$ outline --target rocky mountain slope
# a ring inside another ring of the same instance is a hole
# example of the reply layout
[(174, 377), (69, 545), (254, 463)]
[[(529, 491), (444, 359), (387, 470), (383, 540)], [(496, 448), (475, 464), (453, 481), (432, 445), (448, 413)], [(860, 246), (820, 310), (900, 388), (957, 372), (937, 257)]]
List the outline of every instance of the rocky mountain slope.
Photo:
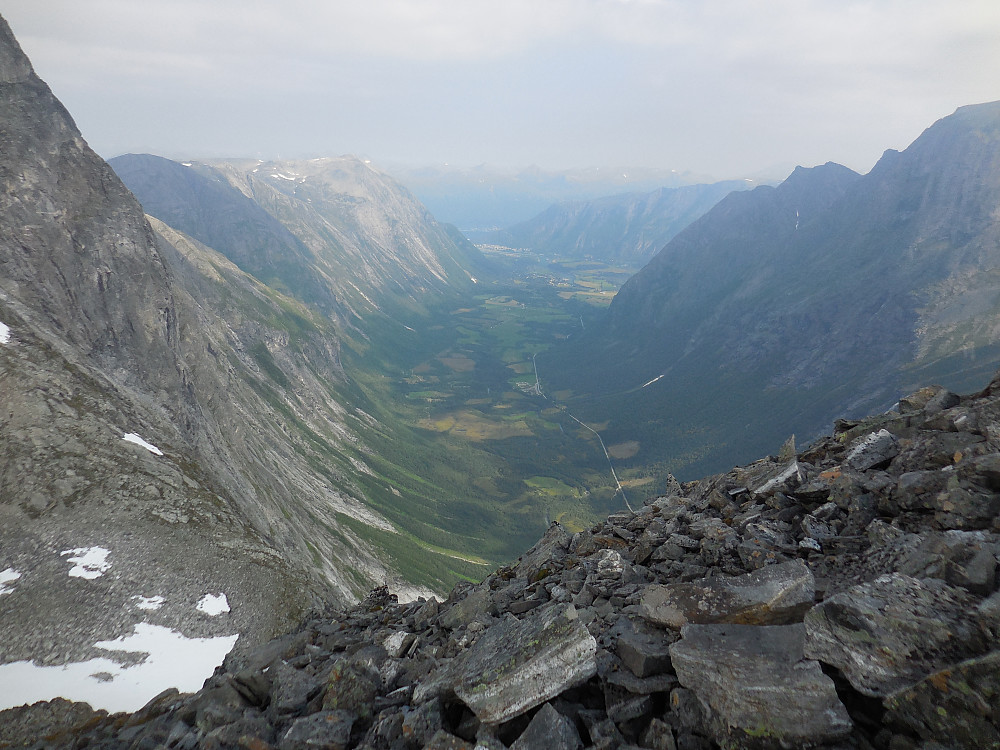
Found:
[[(5, 22), (0, 22), (0, 216), (0, 630), (0, 665), (32, 659), (38, 665), (63, 665), (101, 654), (93, 644), (129, 634), (137, 623), (173, 629), (187, 636), (241, 636), (237, 649), (250, 648), (324, 601), (352, 601), (379, 582), (414, 593), (397, 566), (372, 539), (401, 537), (395, 525), (370, 508), (365, 481), (385, 483), (367, 466), (371, 449), (362, 437), (382, 429), (342, 370), (337, 320), (259, 281), (224, 256), (155, 219), (150, 219), (116, 175), (83, 141), (70, 116), (32, 69)], [(385, 223), (364, 194), (349, 198), (340, 190), (344, 214), (364, 217), (337, 230), (358, 244), (370, 227), (379, 227), (384, 258), (400, 246), (441, 271), (427, 285), (445, 284), (454, 259), (434, 255), (421, 237)], [(232, 228), (249, 216), (272, 235), (261, 241), (310, 259), (309, 245), (250, 209), (230, 222)], [(339, 179), (334, 169), (312, 184), (293, 188), (312, 192), (317, 213), (327, 210), (320, 197)], [(344, 317), (370, 303), (350, 291)], [(412, 300), (422, 289), (412, 280), (396, 299)], [(403, 276), (386, 274), (372, 282), (402, 287)], [(276, 206), (287, 200), (291, 187), (268, 193)], [(381, 179), (373, 176), (362, 192), (378, 192)]]
[(91, 714), (84, 706), (56, 702), (4, 712), (0, 742), (41, 748), (102, 747), (447, 748), (749, 748), (821, 747), (866, 749), (1000, 748), (1000, 590), (1000, 373), (984, 391), (963, 398), (937, 385), (901, 398), (898, 411), (859, 421), (838, 420), (831, 435), (798, 452), (789, 440), (777, 455), (684, 485), (576, 535), (555, 524), (527, 554), (482, 582), (457, 586), (446, 599), (399, 604), (384, 589), (375, 591), (357, 607), (316, 618), (243, 658), (232, 658), (193, 696), (166, 692), (132, 715)]
[[(595, 421), (612, 418), (612, 440), (627, 439), (620, 414), (644, 414), (667, 425), (659, 447), (687, 458), (674, 464), (676, 471), (701, 471), (733, 456), (748, 456), (784, 432), (815, 435), (838, 413), (860, 413), (890, 406), (902, 390), (933, 379), (955, 388), (981, 387), (1000, 358), (995, 332), (1000, 312), (1000, 223), (995, 208), (1000, 201), (1000, 102), (962, 108), (932, 126), (902, 153), (889, 152), (863, 177), (835, 164), (795, 171), (781, 186), (731, 194), (677, 237), (619, 290), (603, 328), (595, 322), (573, 340), (559, 366), (550, 365), (551, 388), (571, 388), (581, 401), (596, 395), (607, 402), (578, 407)], [(699, 433), (699, 424), (717, 424), (717, 434)]]
[(397, 315), (421, 308), (426, 295), (445, 295), (472, 286), (486, 263), (476, 249), (455, 230), (437, 223), (422, 205), (391, 178), (360, 159), (349, 156), (290, 162), (231, 161), (178, 163), (150, 155), (130, 155), (113, 158), (110, 163), (150, 214), (228, 257), (242, 269), (276, 289), (309, 302), (351, 324), (382, 311)]
[(638, 268), (642, 266), (679, 232), (706, 212), (730, 192), (747, 189), (752, 185), (746, 181), (727, 181), (674, 188), (663, 188), (647, 193), (627, 193), (608, 196), (588, 201), (577, 201), (555, 204), (531, 219), (497, 233), (496, 243), (568, 258), (588, 258)]

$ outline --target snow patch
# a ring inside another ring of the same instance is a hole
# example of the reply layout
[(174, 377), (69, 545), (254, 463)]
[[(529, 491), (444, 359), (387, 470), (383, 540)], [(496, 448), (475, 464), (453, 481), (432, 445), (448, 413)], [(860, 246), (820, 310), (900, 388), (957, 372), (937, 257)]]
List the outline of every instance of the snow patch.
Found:
[(95, 579), (103, 575), (112, 565), (106, 560), (111, 552), (107, 549), (100, 547), (80, 547), (59, 552), (61, 556), (72, 555), (67, 561), (76, 565), (67, 574), (71, 577), (79, 577), (87, 579)]
[(192, 162), (181, 162), (182, 166), (186, 167), (190, 167), (192, 166)]
[(295, 181), (295, 176), (289, 176), (282, 173), (274, 173), (270, 177), (283, 179), (287, 181)]
[(42, 667), (26, 661), (0, 665), (0, 710), (58, 697), (90, 703), (94, 709), (104, 709), (110, 712), (135, 711), (144, 706), (150, 699), (168, 688), (175, 687), (181, 692), (196, 692), (235, 645), (238, 635), (209, 638), (188, 638), (165, 627), (139, 622), (132, 635), (110, 641), (96, 642), (95, 647), (105, 650), (148, 654), (141, 663), (126, 667), (110, 658), (99, 658), (57, 666)]
[(0, 321), (0, 344), (6, 344), (10, 342), (10, 327)]
[(665, 376), (662, 374), (658, 376), (657, 377), (650, 380), (641, 386), (641, 388), (644, 388), (656, 382)]
[(226, 594), (222, 593), (217, 595), (209, 594), (205, 594), (199, 601), (196, 608), (210, 616), (216, 616), (230, 611)]
[(140, 446), (157, 455), (163, 456), (162, 451), (157, 447), (149, 443), (135, 433), (125, 433), (122, 439)]
[(13, 587), (9, 587), (7, 584), (11, 583), (21, 577), (21, 573), (13, 568), (8, 568), (0, 572), (0, 596), (11, 593), (13, 591)]
[(158, 610), (164, 603), (166, 599), (162, 596), (145, 597), (141, 596), (134, 596), (133, 599), (136, 600), (136, 608), (144, 610)]

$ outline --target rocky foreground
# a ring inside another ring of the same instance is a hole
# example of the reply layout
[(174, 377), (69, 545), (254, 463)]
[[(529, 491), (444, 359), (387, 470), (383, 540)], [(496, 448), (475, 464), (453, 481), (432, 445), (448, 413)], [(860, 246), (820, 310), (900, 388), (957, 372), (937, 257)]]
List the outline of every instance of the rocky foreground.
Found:
[(484, 748), (512, 750), (641, 747), (659, 750), (716, 748), (1000, 748), (1000, 592), (996, 591), (1000, 533), (1000, 373), (984, 391), (965, 398), (933, 386), (900, 401), (899, 410), (859, 422), (838, 421), (834, 432), (798, 454), (790, 440), (779, 455), (683, 486), (577, 535), (554, 523), (533, 550), (477, 585), (461, 585), (443, 602), (431, 600), (402, 605), (382, 589), (351, 609), (317, 619), (218, 670), (197, 695), (164, 692), (136, 714), (110, 716), (61, 701), (0, 713), (0, 746), (132, 748)]

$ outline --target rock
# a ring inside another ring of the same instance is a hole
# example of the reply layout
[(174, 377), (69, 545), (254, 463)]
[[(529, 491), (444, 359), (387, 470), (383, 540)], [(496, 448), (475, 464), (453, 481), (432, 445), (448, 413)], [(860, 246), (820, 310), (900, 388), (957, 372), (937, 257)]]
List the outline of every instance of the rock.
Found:
[(775, 474), (767, 479), (764, 483), (752, 490), (754, 495), (758, 497), (768, 497), (778, 492), (788, 493), (805, 481), (805, 474), (800, 464), (794, 458), (790, 463)]
[(865, 471), (887, 463), (899, 453), (898, 439), (884, 428), (858, 439), (849, 447), (845, 462), (848, 467), (856, 471)]
[(615, 655), (604, 649), (598, 649), (597, 656), (597, 673), (601, 682), (607, 685), (614, 685), (634, 694), (645, 695), (661, 692), (667, 692), (677, 686), (677, 677), (672, 674), (657, 674), (641, 678), (636, 676)]
[(640, 739), (643, 747), (649, 748), (652, 750), (677, 750), (676, 744), (672, 728), (665, 722), (657, 718), (652, 718)]
[(949, 748), (1000, 748), (1000, 650), (962, 662), (930, 675), (916, 684), (887, 696), (884, 701), (889, 721), (916, 734), (924, 741), (937, 741)]
[(61, 698), (51, 700), (17, 707), (0, 712), (0, 747), (15, 747), (32, 745), (40, 738), (63, 732), (75, 726), (82, 725), (107, 716), (106, 710), (95, 712), (88, 703), (74, 702)]
[(280, 740), (278, 746), (279, 750), (346, 750), (349, 746), (351, 731), (354, 721), (353, 715), (348, 711), (335, 710), (317, 712), (305, 717), (295, 719)]
[(406, 654), (417, 638), (415, 634), (404, 631), (394, 631), (386, 637), (382, 644), (389, 656), (393, 658), (400, 658)]
[(678, 629), (689, 623), (782, 624), (800, 622), (806, 611), (813, 605), (815, 585), (812, 573), (803, 562), (796, 560), (765, 567), (754, 572), (732, 578), (711, 578), (699, 583), (684, 584), (650, 585), (644, 590), (641, 601), (641, 613), (649, 622)]
[(493, 610), (493, 604), (490, 590), (486, 588), (479, 588), (472, 591), (464, 598), (443, 611), (439, 619), (440, 624), (449, 629), (455, 629), (463, 625), (467, 625), (482, 614), (491, 614)]
[(554, 562), (563, 558), (573, 537), (566, 529), (557, 522), (552, 522), (542, 539), (521, 557), (515, 568), (517, 575), (530, 579), (544, 569), (551, 567)]
[(678, 687), (670, 690), (669, 701), (669, 706), (672, 718), (682, 730), (692, 731), (702, 728), (705, 718), (704, 710), (696, 695), (687, 688)]
[(272, 686), (272, 680), (268, 675), (264, 675), (260, 670), (247, 668), (234, 675), (231, 682), (234, 689), (251, 705), (261, 707), (266, 707)]
[(410, 744), (416, 744), (421, 747), (430, 741), (443, 726), (443, 719), (442, 702), (438, 697), (413, 710), (404, 715), (401, 727), (401, 735)]
[(430, 740), (424, 746), (424, 750), (472, 750), (473, 746), (469, 743), (441, 729), (436, 732)]
[(341, 659), (334, 666), (330, 673), (322, 705), (325, 710), (329, 709), (348, 711), (361, 718), (365, 718), (371, 715), (372, 705), (381, 685), (381, 678), (378, 672), (370, 665), (348, 659)]
[(928, 415), (933, 415), (956, 406), (960, 404), (960, 399), (958, 395), (946, 389), (942, 389), (929, 399), (923, 407), (924, 412)]
[(975, 457), (959, 469), (960, 473), (981, 486), (994, 492), (1000, 491), (1000, 453), (991, 453), (991, 454)]
[(914, 412), (921, 411), (928, 402), (943, 389), (941, 386), (933, 385), (921, 388), (915, 392), (904, 397), (899, 400), (899, 409), (901, 413)]
[[(322, 683), (312, 675), (279, 662), (268, 670), (267, 676), (272, 680), (271, 698), (268, 713), (273, 716), (287, 716), (300, 714), (305, 708), (310, 699), (319, 694), (322, 689)], [(331, 708), (344, 708), (344, 706), (327, 706)]]
[(669, 646), (677, 637), (668, 637), (666, 633), (632, 621), (623, 617), (616, 628), (615, 653), (634, 675), (641, 678), (672, 671), (669, 653)]
[(639, 694), (632, 692), (621, 686), (605, 682), (603, 691), (605, 708), (609, 719), (619, 724), (643, 717), (652, 714), (655, 705), (653, 697), (648, 694)]
[(784, 747), (828, 743), (846, 738), (851, 732), (852, 722), (838, 697), (832, 680), (821, 672), (820, 663), (804, 658), (805, 627), (799, 624), (775, 626), (718, 625), (687, 625), (682, 630), (682, 640), (671, 646), (670, 653), (681, 684), (693, 691), (714, 715), (711, 724), (715, 739), (722, 746)]
[(596, 673), (596, 641), (580, 622), (573, 605), (551, 605), (523, 622), (509, 616), (487, 631), (469, 650), (461, 676), (455, 685), (455, 692), (476, 714), (482, 722), (496, 724), (509, 720), (556, 696), (564, 690), (588, 679)]
[(828, 598), (808, 612), (804, 621), (808, 636), (805, 648), (806, 655), (837, 667), (860, 693), (872, 696), (884, 696), (922, 679), (926, 676), (983, 648), (982, 636), (969, 614), (975, 608), (975, 600), (968, 592), (934, 579), (919, 579), (893, 572)]
[(572, 721), (558, 712), (550, 703), (545, 703), (535, 715), (525, 730), (511, 746), (510, 750), (577, 750), (583, 747), (583, 743)]

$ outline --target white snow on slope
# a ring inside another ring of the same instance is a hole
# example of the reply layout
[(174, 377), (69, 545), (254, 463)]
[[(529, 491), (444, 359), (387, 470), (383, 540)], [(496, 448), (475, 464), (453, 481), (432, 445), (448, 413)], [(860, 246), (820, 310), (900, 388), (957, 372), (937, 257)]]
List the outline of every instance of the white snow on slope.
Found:
[(217, 595), (209, 594), (205, 594), (197, 604), (197, 609), (211, 616), (216, 616), (230, 611), (226, 594), (222, 593)]
[(107, 560), (110, 550), (100, 547), (80, 547), (59, 552), (61, 556), (72, 555), (67, 561), (76, 564), (69, 572), (69, 577), (81, 577), (87, 579), (95, 579), (101, 576), (110, 568), (110, 564)]
[(13, 568), (8, 568), (0, 572), (0, 595), (9, 594), (14, 590), (13, 587), (9, 587), (7, 584), (11, 583), (21, 577), (21, 573)]
[(147, 610), (157, 610), (164, 604), (165, 600), (163, 596), (143, 597), (145, 596), (134, 596), (133, 599), (137, 601), (135, 605), (138, 609)]
[(42, 667), (26, 661), (0, 665), (0, 710), (58, 697), (90, 703), (93, 708), (112, 712), (137, 710), (166, 688), (175, 687), (182, 692), (196, 692), (236, 643), (238, 635), (209, 638), (189, 638), (167, 628), (146, 623), (138, 623), (132, 635), (115, 640), (95, 643), (95, 647), (110, 651), (141, 652), (149, 655), (139, 664), (125, 668), (112, 659), (100, 658), (60, 666)]
[(149, 443), (135, 433), (125, 433), (122, 439), (140, 446), (157, 455), (163, 456), (162, 451), (157, 447)]
[(0, 344), (5, 344), (10, 342), (10, 327), (0, 321)]
[(658, 381), (665, 376), (662, 373), (661, 375), (654, 378), (645, 383), (640, 388), (644, 388)]

